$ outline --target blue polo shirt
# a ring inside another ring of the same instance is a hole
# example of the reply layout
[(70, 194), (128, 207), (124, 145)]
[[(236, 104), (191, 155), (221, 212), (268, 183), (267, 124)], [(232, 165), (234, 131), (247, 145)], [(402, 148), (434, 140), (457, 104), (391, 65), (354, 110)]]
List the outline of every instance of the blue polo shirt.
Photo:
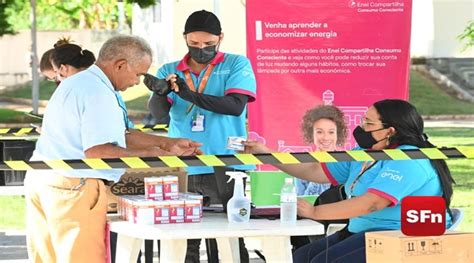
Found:
[[(42, 131), (31, 160), (85, 159), (84, 151), (94, 146), (110, 143), (126, 148), (125, 133), (128, 118), (110, 81), (99, 67), (93, 66), (62, 81), (49, 101), (44, 115)], [(69, 177), (101, 178), (113, 181), (118, 181), (123, 173), (124, 169), (114, 169), (112, 170), (54, 170), (54, 173)], [(29, 173), (39, 172), (45, 174), (51, 174), (51, 171), (35, 171)]]
[[(390, 230), (397, 230), (401, 229), (401, 200), (407, 196), (442, 196), (442, 187), (437, 173), (428, 159), (421, 159), (419, 160), (404, 160), (398, 161), (388, 160), (378, 161), (357, 180), (352, 191), (350, 187), (359, 174), (362, 170), (364, 162), (342, 162), (321, 164), (326, 175), (333, 185), (344, 184), (347, 196), (360, 196), (368, 192), (381, 196), (391, 201), (391, 205), (381, 210), (375, 212), (350, 219), (349, 227), (349, 231), (355, 233), (366, 231), (371, 229)], [(418, 149), (415, 146), (401, 145), (397, 149)], [(447, 228), (452, 224), (448, 214), (446, 214)], [(354, 150), (361, 150), (361, 148), (357, 148)]]
[[(195, 105), (189, 113), (185, 112), (191, 103), (180, 98), (174, 91), (168, 95), (168, 99), (172, 105), (170, 111), (169, 136), (188, 138), (204, 144), (201, 148), (205, 154), (234, 154), (236, 151), (227, 149), (227, 138), (230, 136), (237, 136), (247, 138), (246, 122), (247, 106), (240, 116), (224, 115), (200, 108)], [(236, 93), (248, 95), (250, 97), (249, 102), (255, 101), (256, 95), (256, 80), (249, 60), (243, 56), (219, 52), (210, 64), (215, 65), (213, 70), (209, 77), (203, 93), (216, 96), (224, 96), (230, 93)], [(199, 74), (193, 73), (186, 62), (189, 58), (188, 54), (180, 61), (166, 64), (159, 69), (157, 73), (157, 78), (164, 78), (170, 74), (175, 73), (185, 80), (184, 72), (190, 69), (192, 79), (195, 87), (198, 87), (207, 69), (207, 67), (202, 70)], [(205, 129), (201, 132), (195, 132), (191, 130), (191, 124), (194, 118), (197, 114), (204, 115), (204, 123)], [(212, 173), (214, 172), (212, 167), (189, 167), (188, 172), (190, 175)], [(254, 166), (237, 165), (232, 168), (245, 170), (254, 169)]]

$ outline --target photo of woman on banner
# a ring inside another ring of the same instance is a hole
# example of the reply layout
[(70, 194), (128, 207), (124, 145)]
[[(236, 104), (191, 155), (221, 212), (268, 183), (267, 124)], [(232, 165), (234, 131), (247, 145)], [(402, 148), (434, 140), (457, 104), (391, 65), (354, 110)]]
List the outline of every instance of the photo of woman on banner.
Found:
[[(334, 151), (344, 146), (347, 136), (347, 127), (344, 118), (343, 112), (336, 107), (331, 105), (321, 105), (308, 110), (303, 117), (301, 128), (305, 142), (314, 144), (317, 151)], [(305, 180), (296, 178), (295, 183), (298, 196), (305, 195), (318, 195), (329, 188), (330, 184), (320, 184)]]
[[(452, 223), (449, 206), (453, 192), (452, 185), (454, 181), (444, 160), (439, 160), (417, 159), (419, 160), (387, 160), (367, 162), (357, 162), (312, 163), (292, 165), (275, 165), (280, 169), (298, 178), (320, 183), (344, 184), (347, 199), (339, 202), (316, 206), (304, 200), (298, 200), (298, 216), (317, 220), (342, 219), (349, 219), (349, 224), (342, 230), (322, 239), (317, 240), (296, 250), (293, 255), (294, 262), (332, 262), (336, 260), (340, 262), (365, 262), (365, 233), (370, 231), (387, 230), (401, 230), (401, 200), (408, 196), (442, 196), (446, 203), (446, 225), (447, 229)], [(404, 100), (388, 99), (374, 103), (368, 110), (360, 125), (354, 129), (353, 135), (359, 146), (355, 150), (411, 149), (424, 148), (435, 148), (424, 132), (424, 122), (414, 106)], [(257, 153), (267, 153), (271, 151), (260, 143), (250, 141), (246, 143), (246, 152)]]

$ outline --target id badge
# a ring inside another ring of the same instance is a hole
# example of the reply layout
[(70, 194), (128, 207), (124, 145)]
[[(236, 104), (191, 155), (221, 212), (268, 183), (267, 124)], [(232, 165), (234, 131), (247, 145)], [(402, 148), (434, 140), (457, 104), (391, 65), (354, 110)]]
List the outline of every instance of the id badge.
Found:
[(193, 119), (191, 125), (191, 131), (194, 132), (203, 132), (205, 129), (204, 124), (205, 126), (205, 116), (200, 114), (196, 114)]

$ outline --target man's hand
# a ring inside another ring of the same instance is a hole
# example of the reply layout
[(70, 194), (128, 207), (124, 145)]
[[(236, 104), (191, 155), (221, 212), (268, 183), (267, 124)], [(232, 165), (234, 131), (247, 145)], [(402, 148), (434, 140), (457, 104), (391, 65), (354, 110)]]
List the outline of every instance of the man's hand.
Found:
[(182, 156), (196, 155), (197, 154), (199, 155), (204, 153), (198, 148), (203, 145), (202, 144), (197, 142), (192, 141), (188, 139), (178, 138), (168, 138), (168, 140), (162, 147), (163, 149), (172, 153), (175, 155)]

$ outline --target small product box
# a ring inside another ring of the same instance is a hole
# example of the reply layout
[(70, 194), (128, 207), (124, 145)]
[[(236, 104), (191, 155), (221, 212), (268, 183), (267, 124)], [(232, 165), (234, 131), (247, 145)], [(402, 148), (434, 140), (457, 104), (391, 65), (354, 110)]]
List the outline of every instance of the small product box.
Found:
[(130, 209), (129, 205), (129, 201), (131, 200), (124, 198), (122, 198), (122, 206), (123, 204), (122, 213), (123, 213), (122, 216), (124, 220), (128, 220), (128, 214)]
[(146, 177), (144, 178), (145, 192), (145, 198), (148, 199), (153, 200), (160, 201), (164, 199), (163, 190), (163, 181), (162, 177)]
[(440, 236), (406, 236), (400, 231), (379, 231), (375, 232), (368, 232), (365, 234), (366, 252), (367, 263), (390, 262), (416, 263), (455, 262), (474, 262), (474, 233), (458, 232), (447, 232)]
[(244, 141), (246, 141), (246, 138), (242, 137), (230, 136), (227, 141), (227, 149), (238, 151), (244, 151), (245, 147), (243, 144)]
[(200, 222), (202, 217), (202, 208), (201, 203), (202, 202), (197, 199), (187, 199), (183, 202), (185, 202), (185, 222), (188, 223)]
[(122, 197), (118, 197), (117, 200), (117, 213), (119, 216), (119, 217), (123, 219), (123, 206), (122, 201), (123, 203), (123, 199)]
[(169, 176), (164, 176), (162, 177), (163, 181), (163, 194), (164, 200), (174, 200), (178, 199), (179, 195), (178, 194), (178, 177), (174, 175), (167, 175)]
[(184, 223), (185, 221), (184, 211), (185, 207), (185, 201), (183, 200), (170, 200), (172, 201), (168, 201), (170, 212), (170, 223)]
[(199, 216), (202, 217), (203, 209), (202, 211), (203, 203), (203, 196), (199, 194), (195, 193), (185, 193), (183, 199), (188, 200), (199, 200), (200, 205), (199, 207), (200, 211), (199, 212)]
[(154, 201), (155, 222), (155, 224), (166, 224), (170, 223), (169, 205), (168, 201)]
[(126, 206), (126, 220), (133, 223), (134, 221), (134, 216), (135, 204), (134, 200), (130, 199), (127, 199)]
[(149, 225), (153, 225), (155, 222), (155, 216), (154, 201), (150, 200), (138, 200), (135, 202), (134, 209), (134, 223), (138, 224)]

